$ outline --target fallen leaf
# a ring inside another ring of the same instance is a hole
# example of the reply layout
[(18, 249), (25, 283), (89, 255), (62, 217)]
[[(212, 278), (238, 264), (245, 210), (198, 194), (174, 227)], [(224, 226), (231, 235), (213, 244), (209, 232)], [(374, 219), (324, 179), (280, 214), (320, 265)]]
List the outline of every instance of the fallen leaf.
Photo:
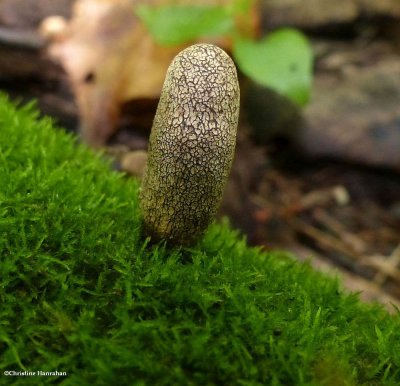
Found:
[[(71, 20), (58, 36), (51, 35), (53, 43), (49, 45), (48, 51), (52, 57), (61, 63), (69, 77), (80, 114), (80, 130), (83, 140), (93, 146), (102, 146), (115, 131), (122, 103), (137, 98), (158, 98), (161, 90), (167, 68), (175, 55), (188, 44), (171, 47), (165, 47), (157, 44), (135, 14), (135, 7), (145, 2), (136, 0), (80, 0), (75, 3)], [(229, 0), (213, 0), (201, 2), (206, 5), (229, 3)], [(144, 3), (153, 6), (169, 3), (165, 0), (152, 0)], [(228, 41), (222, 40), (214, 42), (227, 48)], [(178, 1), (178, 4), (196, 3), (195, 0)]]

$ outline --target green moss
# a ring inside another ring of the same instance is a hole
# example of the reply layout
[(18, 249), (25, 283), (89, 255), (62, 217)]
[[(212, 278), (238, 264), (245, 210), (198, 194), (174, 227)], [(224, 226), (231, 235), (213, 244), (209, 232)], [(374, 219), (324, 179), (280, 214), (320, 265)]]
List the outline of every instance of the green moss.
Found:
[(343, 294), (336, 280), (328, 278), (293, 260), (284, 253), (265, 253), (247, 246), (245, 241), (226, 224), (213, 225), (199, 245), (191, 249), (168, 250), (162, 245), (149, 246), (141, 239), (138, 215), (137, 182), (111, 171), (109, 165), (101, 156), (75, 143), (74, 137), (53, 129), (49, 120), (37, 120), (32, 108), (15, 109), (4, 97), (0, 97), (0, 364), (1, 370), (66, 371), (67, 377), (0, 377), (0, 385), (13, 384), (112, 385), (400, 385), (400, 316), (390, 315), (378, 306), (361, 304), (355, 295)]

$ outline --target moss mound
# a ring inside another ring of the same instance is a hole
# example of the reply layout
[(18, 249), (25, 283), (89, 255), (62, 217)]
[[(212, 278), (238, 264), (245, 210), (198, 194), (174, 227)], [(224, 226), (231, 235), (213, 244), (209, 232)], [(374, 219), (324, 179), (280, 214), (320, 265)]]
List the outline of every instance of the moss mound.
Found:
[[(268, 254), (247, 246), (244, 240), (226, 224), (214, 225), (196, 248), (167, 250), (163, 245), (150, 246), (141, 238), (137, 199), (138, 183), (110, 170), (109, 164), (99, 155), (76, 143), (72, 136), (53, 129), (50, 120), (37, 120), (34, 109), (26, 107), (17, 110), (2, 96), (0, 100), (0, 349), (0, 384), (109, 385), (400, 385), (400, 315), (388, 315), (381, 307), (361, 304), (355, 295), (342, 294), (337, 281), (324, 276), (282, 254)], [(36, 372), (36, 376), (4, 376), (3, 371)], [(67, 376), (39, 376), (37, 371), (66, 372)]]

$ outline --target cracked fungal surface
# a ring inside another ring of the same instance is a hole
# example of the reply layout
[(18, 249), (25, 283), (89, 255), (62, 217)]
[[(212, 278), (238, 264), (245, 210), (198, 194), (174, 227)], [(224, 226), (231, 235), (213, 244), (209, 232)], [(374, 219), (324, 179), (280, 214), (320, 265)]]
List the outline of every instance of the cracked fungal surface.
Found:
[(169, 244), (188, 245), (195, 243), (213, 219), (218, 209), (234, 156), (239, 109), (239, 88), (235, 66), (229, 56), (218, 47), (207, 44), (198, 44), (185, 49), (175, 57), (168, 70), (150, 136), (149, 156), (141, 190), (141, 210), (146, 234), (151, 236), (153, 240), (166, 240)]

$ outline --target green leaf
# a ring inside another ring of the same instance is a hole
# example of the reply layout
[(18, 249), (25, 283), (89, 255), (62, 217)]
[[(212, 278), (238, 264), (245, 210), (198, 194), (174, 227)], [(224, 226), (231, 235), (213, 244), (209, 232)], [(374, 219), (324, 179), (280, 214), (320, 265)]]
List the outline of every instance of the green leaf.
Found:
[(177, 45), (200, 37), (209, 36), (218, 36), (226, 34), (233, 30), (234, 26), (234, 21), (232, 17), (224, 7), (218, 6), (184, 5), (168, 5), (155, 8), (146, 5), (142, 5), (137, 8), (136, 12), (147, 27), (154, 38), (159, 44), (166, 45)]
[(312, 79), (312, 68), (313, 56), (311, 46), (307, 39), (303, 34), (296, 30), (288, 28), (284, 28), (272, 33), (265, 38), (257, 42), (244, 38), (237, 38), (234, 43), (233, 54), (238, 65), (242, 72), (246, 75), (262, 85), (269, 87), (286, 96), (299, 105), (304, 106), (310, 99)]
[(246, 15), (250, 10), (254, 2), (254, 0), (232, 0), (231, 3), (227, 5), (227, 8), (230, 13), (234, 15)]

